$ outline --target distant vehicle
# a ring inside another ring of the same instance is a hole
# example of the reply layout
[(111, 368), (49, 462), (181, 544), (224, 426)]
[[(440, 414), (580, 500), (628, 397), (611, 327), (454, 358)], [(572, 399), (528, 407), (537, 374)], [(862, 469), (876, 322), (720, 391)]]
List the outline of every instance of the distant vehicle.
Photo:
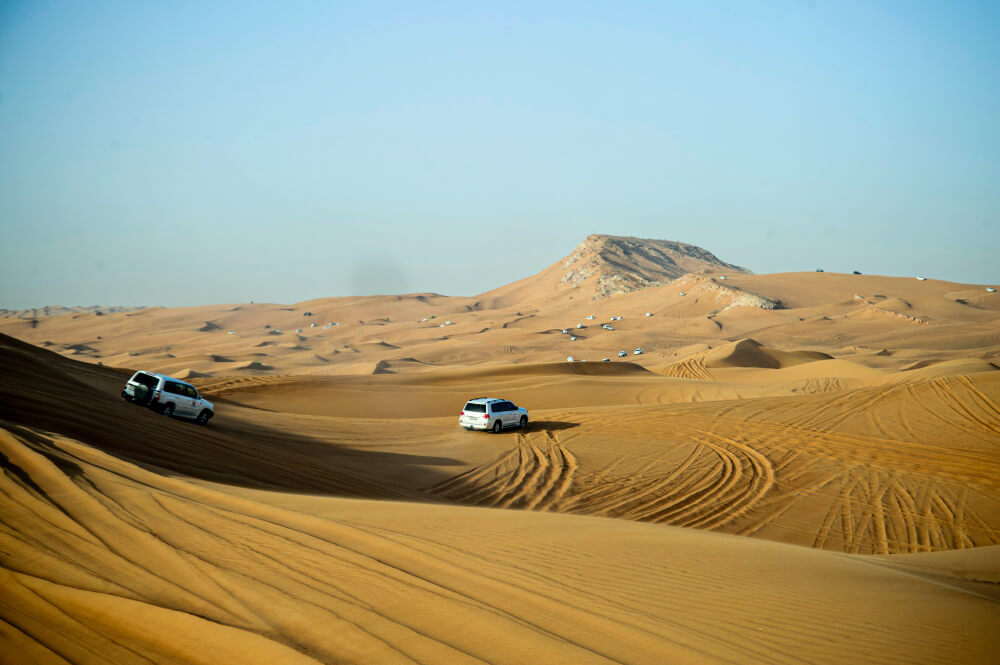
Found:
[(606, 330), (610, 331), (614, 331), (614, 328), (608, 324), (603, 324), (602, 327), (603, 328)]
[(318, 324), (316, 323), (310, 323), (310, 327), (318, 327)]
[(926, 281), (926, 277), (919, 276), (915, 278), (920, 281)]
[(227, 331), (227, 334), (231, 335), (235, 335), (236, 333), (236, 331)]
[(305, 317), (310, 317), (313, 315), (312, 312), (304, 312), (303, 315)]
[(814, 270), (816, 271), (814, 272), (820, 273), (824, 272), (824, 270), (820, 268), (818, 268)]
[(579, 324), (577, 324), (576, 327), (578, 329), (583, 329), (584, 327), (585, 326), (581, 323)]
[(572, 356), (568, 356), (567, 358), (567, 362), (574, 362), (574, 357)]
[(627, 357), (628, 353), (624, 350), (620, 350), (618, 354), (618, 357)]
[(860, 275), (863, 274), (859, 271), (856, 270), (852, 272), (854, 273), (852, 274), (856, 275)]
[(529, 415), (527, 410), (503, 399), (482, 397), (469, 400), (461, 412), (459, 424), (467, 430), (488, 430), (498, 434), (502, 429), (517, 428), (524, 429), (528, 426)]
[(588, 320), (593, 320), (596, 318), (595, 315), (590, 315), (585, 318)]
[(680, 293), (679, 291), (679, 296), (685, 296), (686, 294), (685, 292), (681, 291)]
[(303, 331), (303, 329), (301, 328), (295, 330), (296, 333), (302, 333)]
[(643, 354), (643, 350), (641, 347), (639, 348), (634, 349), (634, 355), (641, 355)]
[(576, 341), (577, 339), (577, 337), (575, 336), (571, 336), (570, 339), (570, 341)]
[(996, 292), (996, 289), (992, 287), (988, 287), (987, 286), (986, 291), (991, 293)]
[(650, 317), (654, 315), (650, 312), (648, 310), (645, 314), (646, 317)]
[(611, 359), (609, 358), (604, 358), (603, 357), (602, 362), (610, 362)]
[(726, 280), (727, 278), (727, 276), (725, 275), (721, 275), (720, 278), (722, 280)]
[(169, 376), (147, 371), (137, 371), (129, 378), (121, 394), (125, 400), (151, 409), (169, 417), (178, 416), (195, 419), (200, 425), (206, 425), (214, 415), (214, 404), (202, 397), (192, 385)]
[(569, 330), (564, 328), (562, 330), (561, 328), (561, 333), (566, 334), (570, 333), (569, 332)]

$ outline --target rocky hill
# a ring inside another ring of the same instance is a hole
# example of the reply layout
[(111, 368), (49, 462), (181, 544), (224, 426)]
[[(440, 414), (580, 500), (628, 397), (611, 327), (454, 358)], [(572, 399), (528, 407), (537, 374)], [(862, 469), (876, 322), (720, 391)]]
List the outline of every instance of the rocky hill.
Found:
[(560, 281), (571, 286), (580, 286), (593, 281), (593, 298), (598, 299), (667, 283), (688, 273), (727, 271), (737, 273), (750, 273), (749, 270), (722, 261), (710, 252), (699, 247), (679, 242), (595, 234), (586, 237), (562, 263), (564, 271)]

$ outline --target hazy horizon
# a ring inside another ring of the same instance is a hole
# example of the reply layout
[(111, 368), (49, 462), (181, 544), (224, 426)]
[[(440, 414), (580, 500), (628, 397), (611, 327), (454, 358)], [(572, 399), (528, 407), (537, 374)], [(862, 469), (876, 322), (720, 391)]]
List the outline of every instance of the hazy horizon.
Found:
[(1000, 180), (1000, 10), (988, 2), (938, 5), (789, 2), (780, 4), (686, 3), (671, 5), (510, 4), (490, 11), (451, 3), (330, 6), (298, 3), (274, 7), (227, 3), (157, 7), (110, 1), (90, 4), (10, 2), (0, 8), (0, 307), (13, 310), (46, 305), (188, 305), (256, 301), (292, 303), (316, 297), (421, 292), (471, 296), (531, 275), (570, 253), (590, 232), (673, 240), (703, 247), (725, 261), (762, 273), (823, 269), (990, 284), (1000, 281), (997, 184)]
[[(50, 302), (13, 307), (0, 304), (0, 309), (13, 310), (39, 309), (43, 307), (141, 307), (145, 308), (166, 307), (207, 306), (225, 304), (239, 304), (253, 302), (260, 304), (292, 304), (327, 297), (378, 296), (386, 296), (430, 293), (446, 296), (474, 296), (506, 285), (531, 276), (555, 262), (553, 261), (530, 273), (514, 276), (505, 281), (483, 290), (472, 293), (447, 293), (417, 288), (406, 291), (394, 291), (359, 293), (322, 294), (292, 299), (255, 299), (173, 303), (165, 302), (57, 302)], [(823, 268), (824, 272), (834, 274), (850, 274), (852, 270), (842, 267)], [(362, 271), (367, 270), (372, 277), (378, 266), (373, 262), (366, 265), (361, 261), (357, 270)], [(917, 277), (917, 273), (906, 275), (896, 275), (874, 272), (865, 274), (892, 277)], [(778, 271), (769, 274), (803, 272), (815, 272), (814, 268), (800, 270)], [(746, 266), (738, 266), (757, 274), (762, 274)], [(378, 278), (369, 278), (369, 283), (378, 283)], [(945, 278), (927, 278), (955, 282)], [(559, 260), (569, 254), (569, 249)], [(387, 269), (392, 270), (394, 266), (389, 265)], [(727, 262), (724, 257), (717, 257)]]

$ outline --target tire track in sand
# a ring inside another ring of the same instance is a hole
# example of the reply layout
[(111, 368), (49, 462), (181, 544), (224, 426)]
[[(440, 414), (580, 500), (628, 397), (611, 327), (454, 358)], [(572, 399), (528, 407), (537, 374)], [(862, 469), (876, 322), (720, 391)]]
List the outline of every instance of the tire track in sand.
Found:
[(548, 429), (540, 432), (516, 433), (516, 445), (497, 456), (494, 460), (461, 473), (430, 488), (429, 492), (461, 503), (509, 508), (521, 508), (544, 511), (559, 507), (561, 500), (570, 492), (578, 466), (575, 456), (561, 443), (555, 433)]

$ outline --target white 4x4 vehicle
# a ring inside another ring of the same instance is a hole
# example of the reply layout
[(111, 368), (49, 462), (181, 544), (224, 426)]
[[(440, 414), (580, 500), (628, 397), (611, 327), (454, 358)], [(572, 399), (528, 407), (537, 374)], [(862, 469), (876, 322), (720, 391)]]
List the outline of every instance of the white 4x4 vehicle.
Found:
[(528, 411), (506, 400), (495, 398), (487, 398), (483, 397), (469, 400), (461, 412), (459, 424), (467, 430), (487, 430), (497, 433), (506, 428), (518, 428), (525, 429), (528, 424)]
[(214, 414), (214, 405), (209, 401), (204, 399), (192, 385), (169, 376), (147, 371), (137, 371), (127, 382), (121, 396), (128, 401), (148, 407), (167, 416), (181, 416), (195, 419), (200, 425), (205, 425)]

